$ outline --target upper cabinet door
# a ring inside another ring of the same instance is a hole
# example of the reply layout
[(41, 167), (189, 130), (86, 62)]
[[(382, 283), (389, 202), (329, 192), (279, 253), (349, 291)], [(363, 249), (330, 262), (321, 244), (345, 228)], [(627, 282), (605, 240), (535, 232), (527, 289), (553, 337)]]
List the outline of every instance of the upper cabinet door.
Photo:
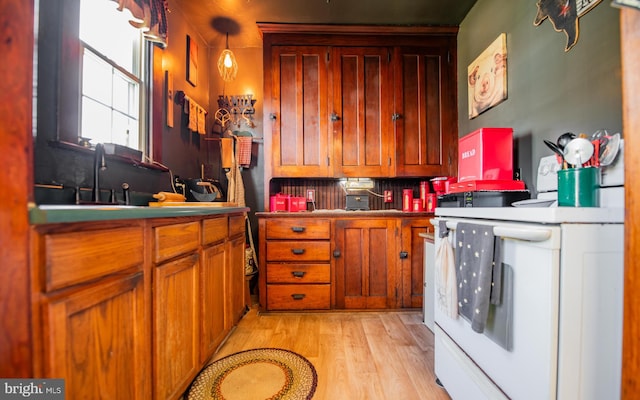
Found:
[(271, 117), (272, 125), (272, 171), (274, 177), (330, 177), (330, 164), (328, 151), (327, 82), (328, 47), (324, 46), (272, 46), (272, 97), (271, 101), (272, 109)]
[(334, 176), (359, 177), (385, 177), (394, 175), (392, 116), (392, 98), (391, 49), (384, 47), (335, 47), (332, 52), (332, 92), (329, 118), (333, 141)]
[(397, 177), (457, 175), (457, 123), (454, 48), (440, 45), (432, 47), (397, 47), (394, 52), (395, 74), (394, 94), (395, 102), (395, 111), (396, 169)]

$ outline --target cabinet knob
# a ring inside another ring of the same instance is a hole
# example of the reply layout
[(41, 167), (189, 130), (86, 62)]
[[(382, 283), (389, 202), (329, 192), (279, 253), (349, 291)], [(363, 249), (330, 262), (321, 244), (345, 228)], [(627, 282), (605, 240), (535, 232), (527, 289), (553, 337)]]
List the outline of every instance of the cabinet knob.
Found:
[(305, 271), (292, 271), (292, 275), (297, 278), (303, 278), (306, 273)]
[(299, 249), (293, 248), (295, 249), (291, 249), (292, 253), (298, 255), (300, 255), (304, 254), (305, 250), (306, 249)]
[(302, 300), (307, 296), (304, 294), (293, 294), (290, 296), (294, 299), (292, 300)]
[(269, 115), (269, 119), (273, 121), (275, 121), (277, 119), (276, 114), (272, 113)]
[(340, 118), (336, 113), (332, 113), (330, 116), (331, 121), (335, 121), (334, 122), (339, 120)]
[(402, 115), (397, 113), (393, 113), (395, 114), (392, 114), (392, 121), (395, 121), (402, 118)]
[(334, 250), (333, 253), (333, 257), (336, 258), (337, 258), (341, 257), (341, 253), (340, 250)]
[(401, 251), (399, 254), (400, 259), (404, 259), (408, 258), (408, 252), (406, 251)]

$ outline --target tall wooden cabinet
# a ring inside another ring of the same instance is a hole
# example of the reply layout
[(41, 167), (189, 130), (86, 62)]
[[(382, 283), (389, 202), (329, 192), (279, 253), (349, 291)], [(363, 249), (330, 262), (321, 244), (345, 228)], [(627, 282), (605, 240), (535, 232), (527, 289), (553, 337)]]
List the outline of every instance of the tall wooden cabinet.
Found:
[(272, 146), (271, 163), (274, 175), (283, 177), (296, 176), (329, 177), (330, 156), (328, 138), (328, 70), (329, 48), (325, 46), (273, 46), (269, 55), (271, 93), (265, 93), (265, 100), (269, 99), (271, 108), (265, 112), (269, 119), (265, 126), (265, 130), (271, 129)]
[(265, 163), (265, 185), (274, 177), (420, 177), (457, 174), (456, 27), (400, 27), (340, 26), (258, 23), (263, 35), (265, 99), (265, 154), (271, 154), (271, 162)]
[(394, 164), (393, 145), (392, 112), (393, 103), (388, 100), (392, 97), (391, 50), (385, 47), (346, 47), (333, 47), (331, 68), (332, 86), (332, 95), (329, 107), (330, 111), (330, 134), (333, 153), (333, 177), (382, 177), (393, 175)]
[(394, 84), (394, 107), (396, 162), (396, 175), (401, 176), (436, 176), (457, 175), (456, 161), (457, 157), (457, 130), (456, 95), (454, 50), (455, 44), (446, 44), (446, 39), (443, 44), (418, 46), (414, 47), (395, 47), (394, 52), (395, 75)]

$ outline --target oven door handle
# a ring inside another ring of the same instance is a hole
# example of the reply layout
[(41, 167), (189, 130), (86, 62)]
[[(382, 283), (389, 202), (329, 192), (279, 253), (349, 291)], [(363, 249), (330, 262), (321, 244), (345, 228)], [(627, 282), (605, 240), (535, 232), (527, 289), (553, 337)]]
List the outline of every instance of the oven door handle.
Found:
[[(524, 229), (497, 225), (492, 228), (495, 236), (505, 239), (513, 239), (534, 242), (540, 242), (550, 239), (553, 230), (545, 228), (530, 228)], [(446, 223), (447, 228), (451, 230), (455, 230), (458, 222), (448, 221)]]

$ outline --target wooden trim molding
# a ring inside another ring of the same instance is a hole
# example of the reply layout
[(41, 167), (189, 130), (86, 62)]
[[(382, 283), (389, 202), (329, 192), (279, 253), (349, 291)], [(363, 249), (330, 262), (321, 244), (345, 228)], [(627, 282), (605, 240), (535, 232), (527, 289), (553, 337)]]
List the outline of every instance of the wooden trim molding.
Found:
[(640, 220), (640, 179), (637, 179), (636, 171), (640, 170), (640, 136), (640, 115), (637, 111), (640, 106), (640, 76), (636, 67), (640, 64), (640, 11), (630, 8), (624, 8), (621, 12), (621, 44), (623, 127), (625, 142), (624, 150), (625, 164), (626, 220), (625, 229), (625, 249), (624, 314), (623, 341), (622, 380), (621, 400), (640, 399), (640, 294), (640, 263), (636, 260), (640, 259), (640, 225), (633, 222)]
[(260, 22), (256, 22), (261, 34), (297, 33), (295, 34), (317, 34), (321, 32), (325, 34), (375, 35), (418, 35), (422, 36), (432, 34), (442, 35), (445, 34), (451, 34), (456, 35), (458, 31), (458, 26), (406, 26), (384, 25), (349, 25), (315, 24), (281, 23)]
[(0, 231), (0, 257), (2, 264), (0, 275), (0, 313), (2, 317), (0, 324), (0, 378), (24, 378), (33, 376), (32, 363), (33, 355), (30, 329), (29, 242), (29, 224), (27, 203), (31, 200), (33, 183), (32, 114), (33, 27), (34, 17), (34, 5), (32, 1), (14, 0), (0, 0), (0, 28), (2, 39), (0, 51), (5, 61), (0, 66), (0, 93), (0, 154), (0, 167), (3, 189), (9, 194), (0, 198), (0, 222), (3, 227)]

